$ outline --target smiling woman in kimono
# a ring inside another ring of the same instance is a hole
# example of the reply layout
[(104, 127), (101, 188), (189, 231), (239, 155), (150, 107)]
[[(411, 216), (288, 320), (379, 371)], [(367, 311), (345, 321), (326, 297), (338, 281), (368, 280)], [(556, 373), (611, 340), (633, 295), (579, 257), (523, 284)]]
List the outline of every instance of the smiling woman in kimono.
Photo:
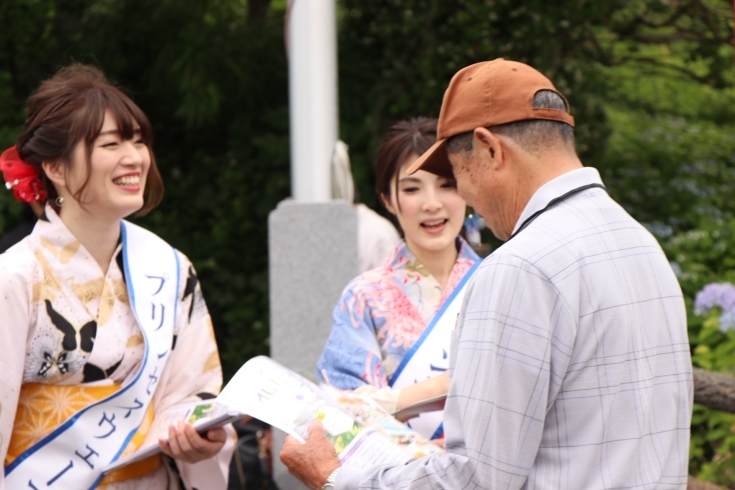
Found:
[(221, 387), (222, 374), (211, 321), (193, 267), (187, 258), (155, 235), (122, 219), (133, 214), (146, 214), (160, 202), (164, 189), (151, 148), (152, 128), (144, 113), (121, 91), (108, 83), (97, 69), (73, 64), (42, 84), (28, 102), (27, 120), (15, 145), (0, 155), (0, 168), (7, 186), (20, 201), (45, 203), (45, 212), (29, 236), (0, 256), (0, 343), (3, 349), (0, 388), (0, 455), (4, 460), (4, 474), (0, 474), (0, 489), (40, 488), (83, 489), (224, 489), (232, 445), (225, 429), (215, 429), (200, 437), (190, 424), (171, 425), (168, 442), (159, 442), (166, 457), (158, 455), (103, 475), (102, 469), (114, 460), (133, 451), (143, 443), (152, 420), (159, 411), (176, 404), (213, 397)]
[[(391, 411), (413, 401), (408, 394), (420, 386), (425, 394), (446, 392), (448, 381), (444, 373), (448, 365), (449, 342), (466, 284), (479, 259), (466, 241), (459, 236), (465, 218), (466, 204), (458, 195), (455, 181), (421, 170), (412, 175), (406, 175), (407, 167), (436, 142), (436, 119), (418, 118), (396, 124), (385, 137), (378, 154), (376, 191), (385, 207), (399, 222), (404, 238), (385, 265), (362, 274), (347, 285), (334, 311), (332, 332), (317, 365), (317, 375), (324, 381), (340, 389), (357, 389), (369, 393)], [(411, 426), (431, 439), (441, 437), (441, 412), (431, 412), (411, 421)]]

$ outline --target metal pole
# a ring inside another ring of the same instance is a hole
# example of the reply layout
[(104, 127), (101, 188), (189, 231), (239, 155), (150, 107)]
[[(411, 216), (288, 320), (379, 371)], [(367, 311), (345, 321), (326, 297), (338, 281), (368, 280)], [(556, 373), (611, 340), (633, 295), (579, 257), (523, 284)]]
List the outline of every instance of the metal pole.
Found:
[(298, 202), (325, 202), (331, 199), (330, 161), (338, 135), (336, 19), (335, 0), (290, 0), (288, 25), (289, 78), (292, 197)]
[[(286, 34), (289, 59), (289, 75), (292, 199), (281, 202), (269, 217), (270, 348), (273, 359), (308, 377), (314, 377), (316, 363), (328, 337), (332, 322), (331, 313), (346, 283), (358, 274), (357, 221), (355, 209), (345, 200), (332, 200), (331, 162), (338, 136), (336, 18), (336, 0), (290, 0), (287, 11)], [(274, 478), (281, 490), (305, 490), (304, 486), (292, 476), (278, 458), (274, 458)], [(278, 430), (274, 432), (273, 450), (278, 455), (286, 434)]]

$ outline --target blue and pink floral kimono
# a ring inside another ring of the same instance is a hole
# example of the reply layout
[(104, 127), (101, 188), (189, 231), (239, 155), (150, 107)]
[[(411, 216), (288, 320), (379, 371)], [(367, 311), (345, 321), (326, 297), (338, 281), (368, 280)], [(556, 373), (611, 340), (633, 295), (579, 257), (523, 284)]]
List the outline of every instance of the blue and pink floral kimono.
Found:
[(348, 284), (333, 312), (333, 327), (326, 346), (317, 364), (317, 378), (341, 389), (355, 389), (367, 384), (380, 388), (388, 386), (393, 375), (408, 351), (412, 348), (434, 316), (464, 277), (480, 259), (464, 239), (457, 237), (458, 256), (444, 290), (411, 252), (404, 241), (399, 244), (390, 260), (382, 267), (365, 272)]

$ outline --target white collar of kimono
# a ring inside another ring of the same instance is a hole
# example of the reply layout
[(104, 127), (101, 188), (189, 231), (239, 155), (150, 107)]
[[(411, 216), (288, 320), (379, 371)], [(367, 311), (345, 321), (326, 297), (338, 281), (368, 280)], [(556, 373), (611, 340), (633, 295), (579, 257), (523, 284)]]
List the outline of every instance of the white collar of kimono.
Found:
[(78, 240), (71, 232), (63, 221), (50, 204), (46, 204), (44, 211), (44, 215), (40, 218), (35, 227), (34, 232), (37, 230), (44, 236), (44, 238), (56, 246), (62, 246)]
[[(72, 243), (79, 241), (72, 233), (50, 204), (46, 204), (44, 211), (44, 215), (36, 224), (33, 231), (34, 234), (39, 234), (48, 242), (60, 250)], [(82, 253), (88, 256), (96, 266), (96, 263), (84, 246), (80, 244), (77, 253)], [(120, 242), (115, 249), (112, 260), (114, 261), (122, 246), (122, 242)], [(104, 275), (101, 270), (100, 274)]]

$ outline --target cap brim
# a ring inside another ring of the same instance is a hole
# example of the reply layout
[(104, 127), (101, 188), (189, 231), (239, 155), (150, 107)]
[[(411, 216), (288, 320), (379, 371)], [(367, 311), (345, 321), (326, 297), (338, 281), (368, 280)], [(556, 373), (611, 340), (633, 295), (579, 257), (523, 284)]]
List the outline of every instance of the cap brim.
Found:
[(454, 179), (453, 170), (446, 151), (446, 139), (439, 140), (414, 162), (407, 170), (408, 175), (412, 174), (419, 170), (423, 170), (449, 179)]

